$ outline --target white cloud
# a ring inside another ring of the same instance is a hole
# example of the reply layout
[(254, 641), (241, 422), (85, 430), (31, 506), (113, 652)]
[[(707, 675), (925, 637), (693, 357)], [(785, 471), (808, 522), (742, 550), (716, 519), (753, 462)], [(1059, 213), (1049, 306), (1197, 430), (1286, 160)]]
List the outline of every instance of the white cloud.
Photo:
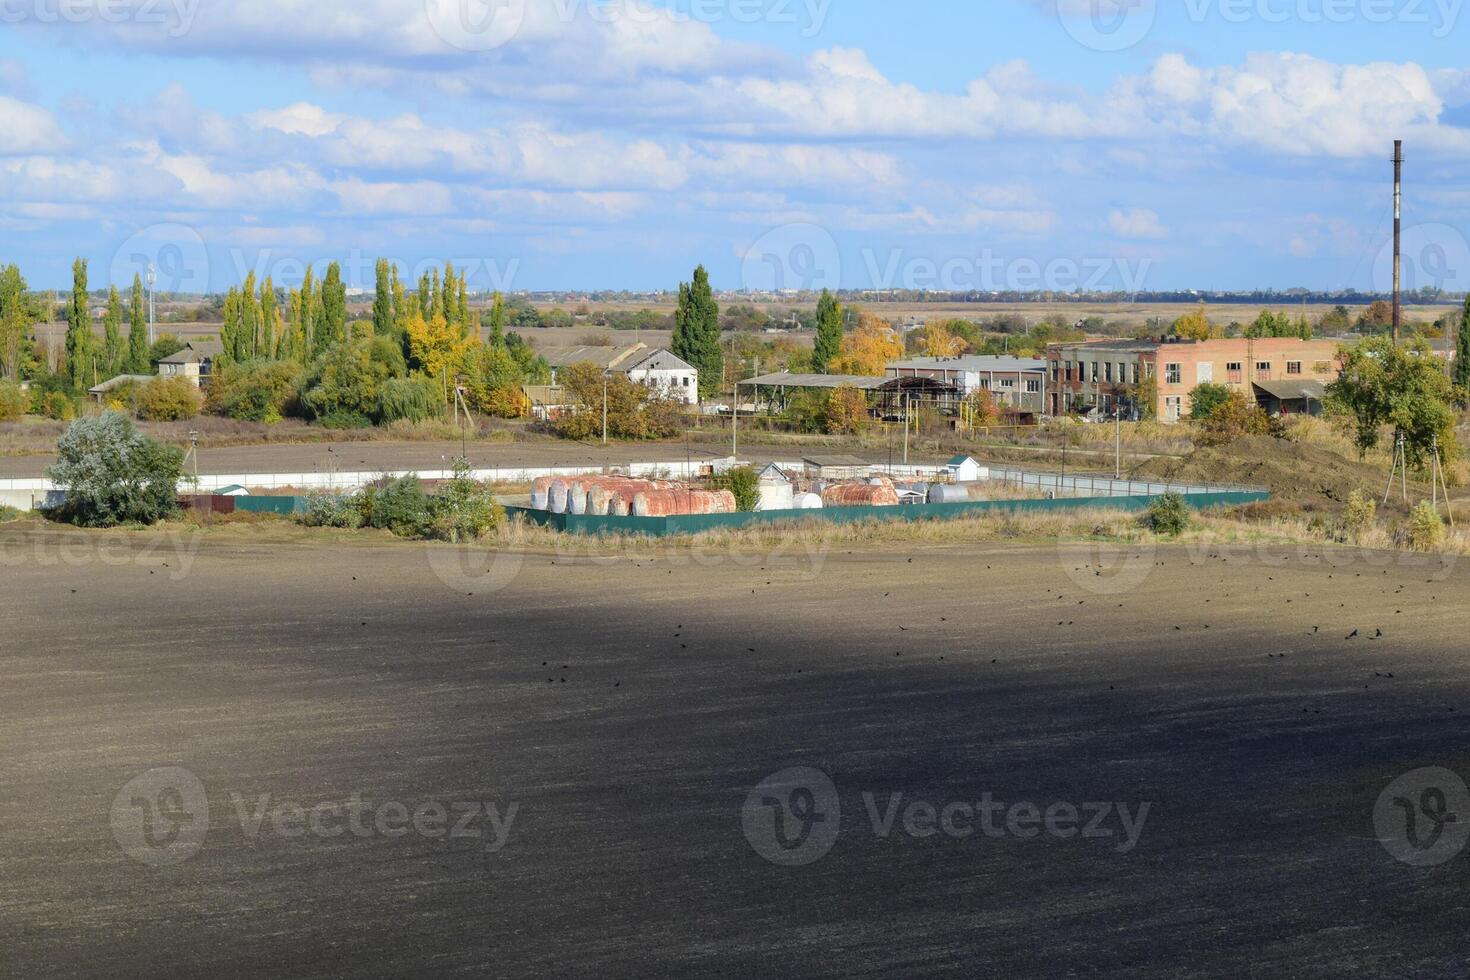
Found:
[(63, 148), (67, 142), (54, 116), (48, 111), (39, 106), (0, 94), (0, 146), (0, 155), (16, 156), (35, 153), (45, 153)]
[(1168, 237), (1168, 231), (1163, 225), (1158, 214), (1152, 210), (1136, 208), (1125, 211), (1116, 209), (1110, 211), (1108, 218), (1110, 227), (1115, 234), (1128, 239), (1163, 239)]

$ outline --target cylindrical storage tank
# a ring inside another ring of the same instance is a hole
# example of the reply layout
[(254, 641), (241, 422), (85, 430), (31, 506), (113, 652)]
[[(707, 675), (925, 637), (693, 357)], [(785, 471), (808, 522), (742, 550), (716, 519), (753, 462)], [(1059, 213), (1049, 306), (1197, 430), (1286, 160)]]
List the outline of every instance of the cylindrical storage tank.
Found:
[(530, 508), (539, 511), (544, 511), (548, 509), (548, 493), (545, 491), (537, 491), (533, 490), (531, 497)]
[(898, 506), (899, 502), (897, 494), (891, 487), (856, 484), (847, 484), (827, 488), (821, 496), (825, 507)]
[(652, 490), (638, 492), (634, 498), (631, 510), (634, 517), (660, 517), (671, 516), (682, 512), (680, 508), (684, 505), (677, 499), (679, 495), (675, 491)]
[(586, 483), (580, 480), (571, 482), (569, 487), (567, 512), (573, 515), (584, 515), (587, 511), (587, 499), (588, 489)]
[(737, 513), (737, 504), (733, 493), (727, 490), (696, 492), (701, 498), (701, 508), (700, 513), (710, 514), (731, 513)]
[(626, 517), (631, 515), (633, 500), (636, 495), (631, 491), (620, 490), (613, 493), (610, 499), (608, 512), (610, 516)]
[(936, 484), (930, 488), (928, 495), (928, 502), (936, 504), (969, 502), (977, 498), (972, 491), (972, 485), (960, 484)]
[(795, 495), (793, 502), (793, 509), (798, 510), (811, 510), (822, 509), (824, 505), (822, 497), (814, 493), (803, 493)]
[(587, 513), (596, 516), (604, 516), (608, 515), (613, 492), (604, 487), (599, 486), (590, 491), (587, 498)]
[(756, 510), (761, 511), (777, 511), (794, 509), (795, 491), (789, 483), (764, 483), (759, 486), (759, 500)]
[(565, 481), (558, 479), (551, 484), (548, 490), (548, 506), (551, 513), (562, 514), (567, 512), (569, 488)]

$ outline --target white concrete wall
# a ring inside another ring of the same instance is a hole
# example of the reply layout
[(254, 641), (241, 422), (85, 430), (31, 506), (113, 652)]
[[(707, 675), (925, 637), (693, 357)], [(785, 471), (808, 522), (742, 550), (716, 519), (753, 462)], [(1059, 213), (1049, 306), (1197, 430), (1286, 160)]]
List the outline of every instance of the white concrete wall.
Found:
[[(385, 476), (393, 478), (411, 475), (427, 480), (442, 480), (454, 475), (451, 469), (378, 471), (326, 473), (238, 474), (200, 475), (198, 486), (182, 480), (179, 487), (181, 493), (208, 493), (223, 487), (237, 484), (252, 489), (280, 489), (284, 488), (354, 490)], [(542, 476), (578, 476), (604, 473), (600, 467), (571, 466), (535, 468), (505, 467), (472, 470), (471, 477), (486, 482), (530, 482)], [(633, 477), (651, 479), (689, 480), (699, 477), (703, 466), (713, 464), (718, 468), (728, 460), (704, 460), (631, 464), (614, 468)], [(22, 509), (30, 509), (55, 487), (48, 479), (0, 479), (0, 501)]]

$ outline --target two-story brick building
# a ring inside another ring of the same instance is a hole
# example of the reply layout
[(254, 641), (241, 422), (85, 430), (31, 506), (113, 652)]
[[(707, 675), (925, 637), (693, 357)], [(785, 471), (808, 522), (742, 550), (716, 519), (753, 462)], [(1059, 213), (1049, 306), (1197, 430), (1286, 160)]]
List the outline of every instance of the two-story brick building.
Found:
[(1204, 383), (1224, 384), (1259, 399), (1256, 383), (1306, 381), (1327, 384), (1338, 376), (1338, 342), (1326, 340), (1305, 341), (1298, 338), (1236, 338), (1193, 341), (1170, 338), (1159, 340), (1127, 340), (1055, 345), (1048, 349), (1049, 410), (1052, 415), (1097, 411), (1109, 416), (1120, 406), (1126, 414), (1138, 407), (1139, 392), (1149, 378), (1158, 380), (1154, 416), (1168, 423), (1190, 415), (1192, 390)]

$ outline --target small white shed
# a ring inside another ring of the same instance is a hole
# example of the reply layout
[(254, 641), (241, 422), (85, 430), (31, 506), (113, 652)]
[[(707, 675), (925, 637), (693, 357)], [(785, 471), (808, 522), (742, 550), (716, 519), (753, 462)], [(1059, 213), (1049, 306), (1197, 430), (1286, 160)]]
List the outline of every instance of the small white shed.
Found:
[(956, 455), (946, 466), (947, 473), (952, 481), (958, 483), (971, 483), (988, 478), (988, 469), (981, 467), (972, 457), (964, 455)]

